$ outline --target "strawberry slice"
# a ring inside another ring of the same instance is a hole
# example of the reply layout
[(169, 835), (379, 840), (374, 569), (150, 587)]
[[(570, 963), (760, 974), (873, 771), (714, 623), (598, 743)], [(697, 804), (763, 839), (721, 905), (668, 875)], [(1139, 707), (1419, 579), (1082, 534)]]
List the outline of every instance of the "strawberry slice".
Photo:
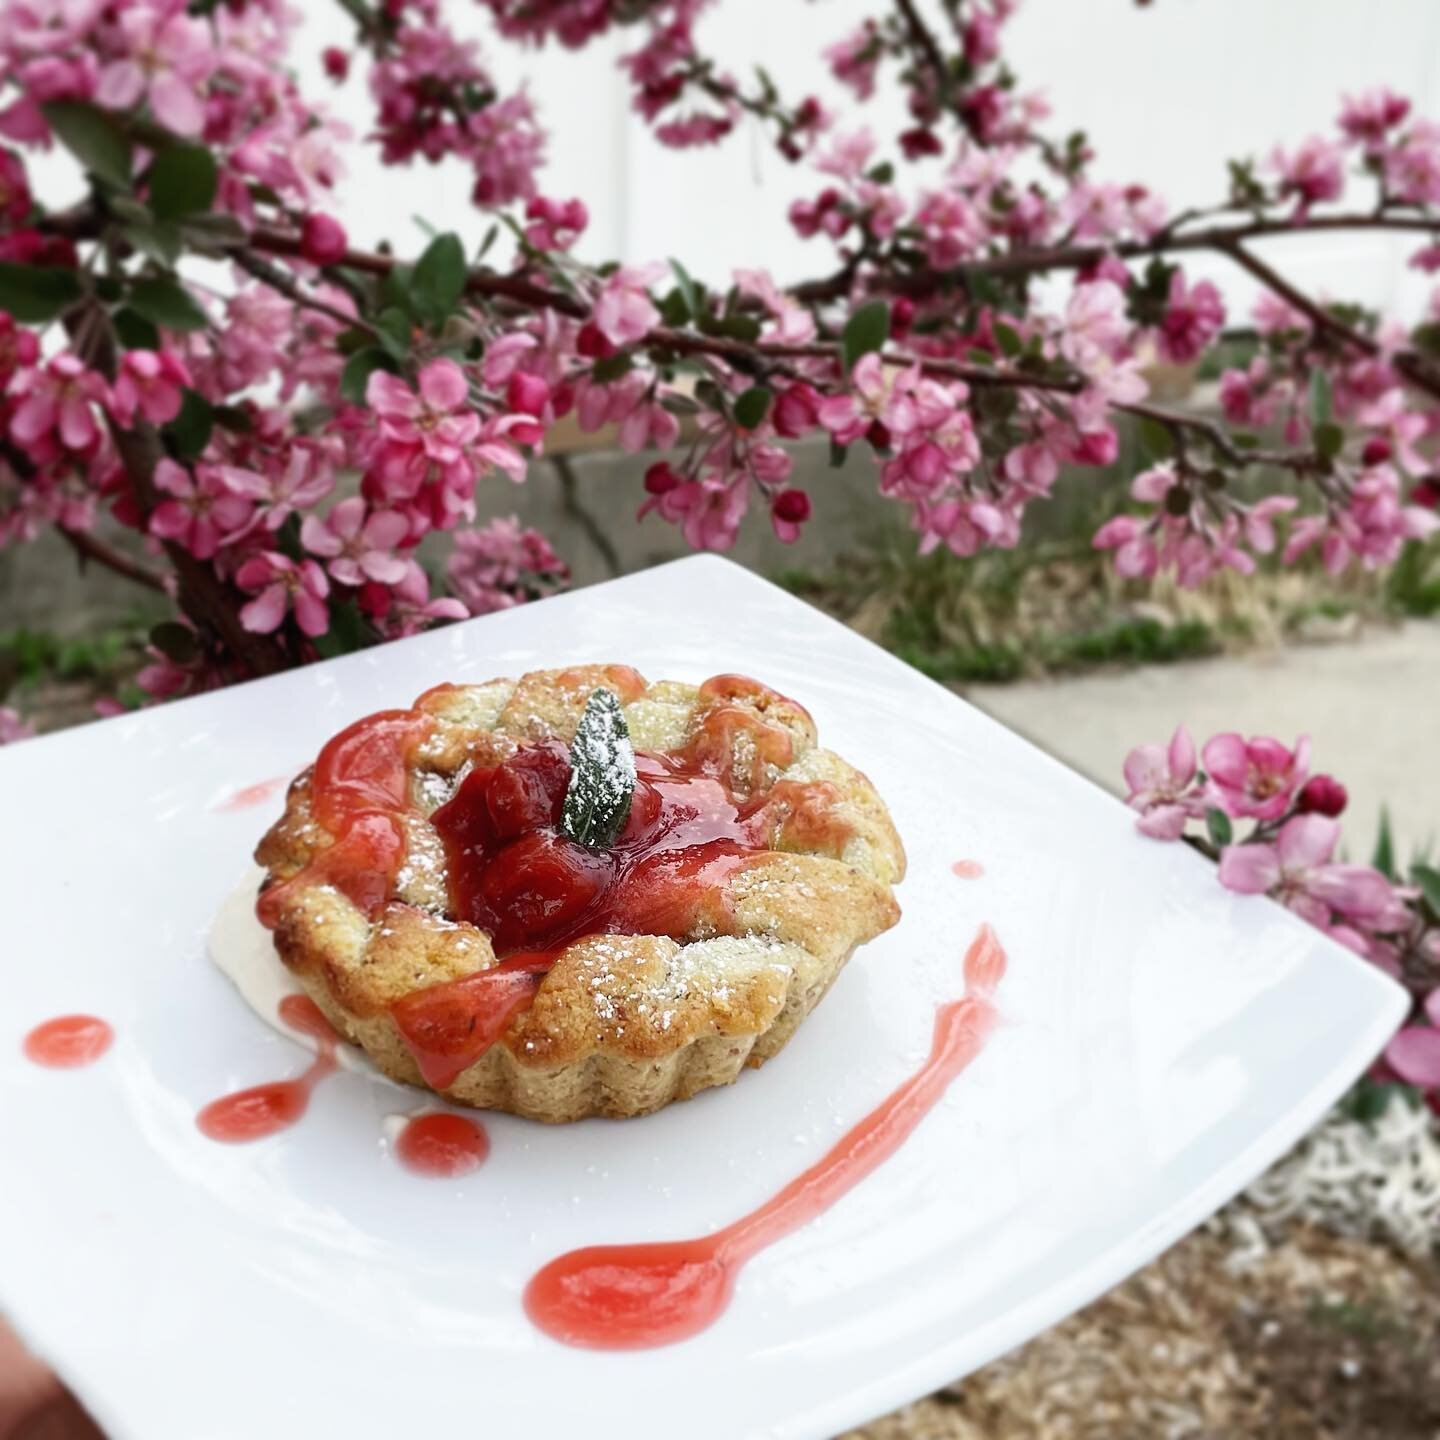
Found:
[(513, 1015), (530, 1003), (555, 958), (550, 952), (517, 954), (497, 965), (465, 977), (431, 986), (401, 998), (390, 1007), (392, 1016), (426, 1083), (439, 1091), (450, 1087), (462, 1072), (478, 1061), (503, 1033)]

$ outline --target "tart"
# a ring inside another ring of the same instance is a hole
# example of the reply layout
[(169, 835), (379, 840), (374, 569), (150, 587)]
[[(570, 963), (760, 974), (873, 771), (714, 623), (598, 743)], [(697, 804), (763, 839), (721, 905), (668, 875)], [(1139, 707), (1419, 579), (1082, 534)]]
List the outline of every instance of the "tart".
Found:
[(589, 665), (429, 690), (410, 708), (371, 715), (336, 736), (289, 788), (285, 813), (260, 842), (255, 858), (267, 871), (256, 906), (283, 960), (336, 1029), (392, 1079), (434, 1090), (453, 1102), (550, 1121), (643, 1114), (735, 1078), (779, 1052), (858, 946), (894, 925), (900, 915), (890, 886), (904, 875), (904, 850), (882, 800), (865, 775), (817, 744), (814, 723), (801, 705), (748, 678), (723, 674), (698, 685), (647, 681), (626, 665)]

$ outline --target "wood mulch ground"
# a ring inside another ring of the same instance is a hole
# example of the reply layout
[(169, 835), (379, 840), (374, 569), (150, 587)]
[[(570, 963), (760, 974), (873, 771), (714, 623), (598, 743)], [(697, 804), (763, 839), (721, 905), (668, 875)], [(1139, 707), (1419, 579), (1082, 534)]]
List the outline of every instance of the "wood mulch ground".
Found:
[(1230, 1240), (1211, 1228), (1193, 1234), (1136, 1276), (1067, 1321), (951, 1388), (849, 1433), (844, 1440), (1191, 1440), (1433, 1440), (1440, 1435), (1440, 1267), (1401, 1256), (1384, 1245), (1337, 1237), (1319, 1229), (1299, 1226), (1259, 1256), (1240, 1258)]

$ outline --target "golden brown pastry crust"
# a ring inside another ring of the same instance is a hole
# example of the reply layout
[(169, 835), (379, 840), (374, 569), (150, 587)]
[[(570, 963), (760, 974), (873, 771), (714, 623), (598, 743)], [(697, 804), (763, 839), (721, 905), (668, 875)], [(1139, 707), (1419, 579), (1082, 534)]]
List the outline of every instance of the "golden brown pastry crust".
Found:
[[(686, 937), (610, 934), (581, 938), (560, 951), (529, 1007), (515, 1015), (498, 1041), (441, 1093), (449, 1100), (558, 1123), (590, 1115), (635, 1116), (736, 1078), (744, 1064), (759, 1065), (779, 1050), (830, 985), (856, 947), (895, 924), (899, 912), (890, 886), (904, 875), (904, 850), (882, 800), (864, 774), (817, 745), (813, 721), (799, 705), (758, 686), (753, 694), (667, 682), (648, 684), (629, 667), (596, 665), (538, 672), (479, 685), (436, 687), (415, 704), (434, 720), (431, 732), (413, 749), (407, 774), (412, 810), (405, 818), (407, 853), (388, 901), (371, 919), (333, 886), (300, 882), (282, 891), (274, 938), (281, 957), (341, 1034), (363, 1048), (381, 1071), (397, 1081), (426, 1087), (389, 1007), (413, 992), (486, 969), (498, 962), (485, 931), (449, 918), (444, 849), (429, 819), (473, 763), (494, 764), (522, 745), (550, 736), (570, 741), (590, 693), (604, 685), (622, 698), (635, 749), (663, 753), (703, 743), (740, 797), (786, 780), (826, 782), (843, 844), (838, 855), (819, 853), (805, 824), (785, 825), (781, 850), (764, 852), (726, 880), (724, 898), (738, 934)], [(261, 840), (255, 856), (268, 872), (265, 887), (296, 876), (333, 841), (312, 813), (309, 770), (291, 785), (284, 814)]]

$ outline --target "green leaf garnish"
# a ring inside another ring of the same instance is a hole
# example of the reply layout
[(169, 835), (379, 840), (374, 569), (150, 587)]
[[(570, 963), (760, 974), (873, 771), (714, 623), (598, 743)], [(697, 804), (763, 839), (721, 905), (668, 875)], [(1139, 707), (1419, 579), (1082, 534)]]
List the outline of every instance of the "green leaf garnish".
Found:
[(621, 704), (615, 693), (603, 688), (592, 692), (579, 723), (571, 750), (572, 773), (564, 801), (560, 830), (568, 837), (591, 848), (605, 848), (613, 845), (629, 814), (636, 777), (634, 756)]

